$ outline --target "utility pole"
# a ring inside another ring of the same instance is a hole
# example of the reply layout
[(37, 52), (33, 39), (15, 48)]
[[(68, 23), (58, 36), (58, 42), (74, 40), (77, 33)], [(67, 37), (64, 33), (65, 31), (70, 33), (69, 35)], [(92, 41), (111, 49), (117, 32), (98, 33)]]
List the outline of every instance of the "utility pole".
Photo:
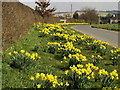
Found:
[(73, 17), (72, 12), (72, 3), (71, 6), (71, 19)]

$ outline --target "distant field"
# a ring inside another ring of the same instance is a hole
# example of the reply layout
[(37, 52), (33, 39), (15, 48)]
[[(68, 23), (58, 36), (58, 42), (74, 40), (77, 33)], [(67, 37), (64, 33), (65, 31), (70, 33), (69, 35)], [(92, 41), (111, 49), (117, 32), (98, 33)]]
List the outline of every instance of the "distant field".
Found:
[(118, 27), (118, 24), (95, 24), (90, 27), (99, 28), (110, 30), (116, 31), (120, 31), (120, 27)]
[(97, 13), (101, 16), (105, 16), (109, 13), (105, 12), (99, 12)]

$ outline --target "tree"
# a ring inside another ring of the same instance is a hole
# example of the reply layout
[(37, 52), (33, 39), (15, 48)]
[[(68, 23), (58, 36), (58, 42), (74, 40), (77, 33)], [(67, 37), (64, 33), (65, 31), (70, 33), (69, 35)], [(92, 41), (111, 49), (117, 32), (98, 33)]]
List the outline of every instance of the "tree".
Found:
[(73, 15), (73, 17), (74, 19), (78, 19), (79, 16), (77, 12), (76, 11)]
[(96, 10), (94, 9), (87, 8), (81, 11), (84, 12), (80, 15), (80, 19), (82, 19), (86, 22), (91, 24), (94, 23), (98, 23), (99, 19), (99, 17)]
[(106, 16), (107, 21), (106, 19), (107, 23), (110, 23), (110, 18), (111, 20), (112, 16), (109, 12)]
[(42, 18), (42, 20), (43, 18), (42, 23), (45, 23), (44, 18), (46, 17), (48, 17), (54, 14), (52, 12), (56, 11), (56, 9), (55, 8), (47, 9), (50, 4), (50, 1), (44, 1), (38, 0), (40, 1), (36, 1), (35, 4), (37, 4), (36, 9), (35, 7), (35, 11), (37, 11)]

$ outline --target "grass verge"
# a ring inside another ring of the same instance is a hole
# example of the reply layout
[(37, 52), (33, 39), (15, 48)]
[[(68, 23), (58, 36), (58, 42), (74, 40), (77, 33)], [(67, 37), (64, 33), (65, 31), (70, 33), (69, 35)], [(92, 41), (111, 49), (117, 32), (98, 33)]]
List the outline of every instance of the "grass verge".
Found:
[(90, 27), (96, 28), (100, 28), (109, 30), (116, 31), (120, 31), (120, 29), (119, 24), (95, 24)]

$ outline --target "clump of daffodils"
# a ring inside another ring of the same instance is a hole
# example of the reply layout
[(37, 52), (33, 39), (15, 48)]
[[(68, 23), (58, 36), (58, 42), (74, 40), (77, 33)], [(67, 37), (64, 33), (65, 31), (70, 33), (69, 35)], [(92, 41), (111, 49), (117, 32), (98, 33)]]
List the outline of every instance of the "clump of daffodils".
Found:
[(38, 32), (45, 34), (46, 35), (50, 33), (50, 30), (46, 28), (45, 28), (40, 31)]
[(119, 64), (120, 62), (120, 48), (116, 48), (112, 50), (110, 50), (111, 54), (111, 59), (113, 63), (113, 65)]
[[(83, 77), (89, 79), (96, 77), (95, 76), (95, 74), (94, 74), (96, 70), (100, 69), (99, 68), (90, 63), (83, 65), (82, 64), (78, 64), (75, 66), (76, 65), (70, 66), (70, 70), (66, 73), (66, 76), (69, 72), (73, 72), (77, 74), (78, 76), (79, 74), (79, 79)], [(65, 72), (66, 72), (66, 71), (65, 70)]]
[[(115, 80), (116, 82), (119, 78), (118, 74), (116, 70), (114, 70), (111, 72), (109, 72), (104, 69), (100, 69), (99, 67), (95, 66), (91, 63), (90, 63), (83, 65), (84, 64), (79, 64), (71, 66), (70, 65), (70, 70), (67, 70), (63, 73), (67, 76), (65, 77), (70, 77), (67, 79), (70, 79), (74, 82), (71, 82), (71, 85), (73, 85), (73, 87), (77, 86), (79, 89), (79, 87), (84, 88), (86, 87), (87, 84), (89, 86), (90, 83), (95, 84), (94, 80), (97, 80), (96, 83), (99, 82), (101, 82), (100, 86), (101, 88), (106, 87), (114, 86)], [(76, 85), (75, 84), (72, 83), (76, 83)], [(87, 83), (84, 83), (85, 82)]]
[[(60, 51), (62, 51), (60, 52), (65, 54), (66, 52), (69, 53), (78, 53), (76, 52), (80, 53), (81, 51), (81, 50), (75, 47), (74, 46), (72, 42), (61, 43), (60, 41), (60, 43), (56, 42), (48, 42), (49, 47), (47, 48), (53, 47), (57, 50)], [(56, 46), (57, 46), (57, 47), (56, 48)]]
[(81, 54), (77, 53), (75, 54), (69, 54), (68, 57), (70, 59), (69, 62), (69, 66), (80, 64), (83, 64), (81, 63), (87, 61), (87, 60), (86, 56), (85, 56)]
[(98, 73), (98, 78), (102, 83), (101, 82), (101, 87), (109, 87), (114, 86), (115, 83), (119, 78), (117, 71), (118, 70), (114, 70), (111, 72), (110, 73), (104, 69), (100, 69)]
[(71, 83), (71, 87), (82, 88), (86, 88), (87, 85), (89, 88), (89, 83), (88, 85), (89, 81), (90, 81), (94, 79), (95, 79), (96, 76), (95, 75), (96, 72), (94, 71), (97, 71), (99, 68), (90, 63), (84, 65), (83, 64), (79, 64), (71, 66), (70, 65), (70, 70), (67, 70), (64, 72), (65, 76), (67, 79), (73, 81)]
[(98, 55), (92, 55), (91, 58), (93, 62), (94, 65), (100, 63), (100, 61), (104, 58), (102, 56)]
[(61, 79), (60, 81), (56, 75), (48, 74), (40, 73), (36, 73), (35, 76), (31, 76), (30, 79), (31, 80), (35, 82), (34, 85), (36, 88), (53, 88), (64, 87), (68, 87), (70, 84), (67, 82), (62, 82)]
[(11, 60), (12, 60), (12, 66), (16, 68), (23, 69), (29, 65), (33, 62), (34, 62), (41, 58), (38, 54), (39, 53), (32, 53), (32, 54), (24, 50), (19, 50), (21, 51), (17, 51), (9, 52), (8, 55), (9, 55)]
[(78, 61), (87, 61), (87, 60), (86, 56), (85, 56), (81, 54), (77, 53), (72, 55), (70, 54), (68, 55), (71, 60), (72, 58)]
[(58, 52), (62, 53), (64, 56), (68, 56), (69, 54), (80, 53), (81, 53), (81, 50), (78, 48), (74, 47), (73, 43), (71, 42), (68, 42), (61, 44), (61, 46), (57, 48)]

